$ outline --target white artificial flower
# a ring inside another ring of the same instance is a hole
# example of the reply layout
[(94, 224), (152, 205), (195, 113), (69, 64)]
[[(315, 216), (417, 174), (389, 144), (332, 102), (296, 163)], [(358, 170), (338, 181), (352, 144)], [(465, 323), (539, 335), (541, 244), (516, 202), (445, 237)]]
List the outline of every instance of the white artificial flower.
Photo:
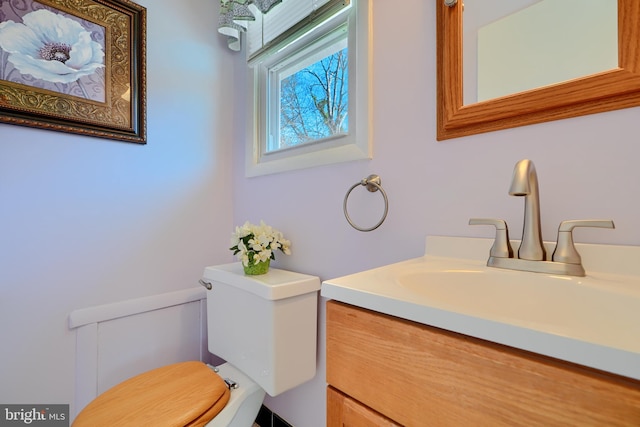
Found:
[(253, 251), (258, 252), (262, 251), (265, 247), (266, 249), (266, 244), (264, 247), (263, 245), (259, 240), (254, 238), (249, 240), (249, 245)]
[(287, 244), (288, 245), (283, 245), (282, 250), (285, 255), (291, 255), (291, 251), (289, 245)]
[(274, 239), (274, 237), (269, 233), (265, 233), (258, 235), (258, 239), (262, 245), (269, 245)]
[(249, 264), (249, 259), (248, 254), (244, 253), (239, 259), (242, 263), (243, 266), (247, 267)]
[(247, 220), (239, 230), (241, 237), (244, 237), (252, 233), (252, 226)]
[(270, 259), (272, 252), (270, 249), (266, 249), (260, 252), (259, 252), (254, 255), (254, 262), (264, 262)]
[(101, 45), (91, 39), (91, 35), (80, 23), (61, 14), (57, 14), (45, 9), (41, 9), (27, 14), (22, 17), (23, 23), (16, 23), (10, 20), (0, 23), (0, 47), (9, 54), (8, 59), (21, 74), (29, 74), (38, 79), (56, 83), (72, 83), (81, 77), (93, 74), (99, 68), (104, 67), (104, 53)]

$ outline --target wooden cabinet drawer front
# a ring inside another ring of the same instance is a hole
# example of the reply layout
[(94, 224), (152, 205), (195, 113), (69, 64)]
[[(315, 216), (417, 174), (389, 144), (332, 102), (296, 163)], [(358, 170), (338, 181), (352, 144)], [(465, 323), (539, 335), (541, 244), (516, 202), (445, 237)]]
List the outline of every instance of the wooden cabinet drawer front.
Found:
[(330, 387), (327, 387), (327, 406), (328, 410), (327, 423), (327, 427), (401, 427), (398, 425), (367, 407)]
[(541, 356), (373, 312), (330, 300), (327, 304), (327, 379), (328, 383), (385, 416), (407, 426), (437, 425), (512, 426), (522, 425), (621, 426), (640, 426), (640, 382), (608, 374)]

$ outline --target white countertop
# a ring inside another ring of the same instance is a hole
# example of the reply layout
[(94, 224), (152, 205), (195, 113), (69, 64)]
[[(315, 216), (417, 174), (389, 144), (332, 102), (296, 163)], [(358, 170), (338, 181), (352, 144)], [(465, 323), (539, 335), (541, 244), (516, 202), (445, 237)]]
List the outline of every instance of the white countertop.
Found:
[(513, 271), (486, 267), (486, 260), (493, 240), (485, 239), (429, 236), (425, 256), (338, 278), (323, 281), (321, 295), (327, 298), (424, 324), (502, 344), (640, 380), (640, 252), (640, 247), (576, 244), (587, 273), (586, 277), (554, 276), (537, 273)]

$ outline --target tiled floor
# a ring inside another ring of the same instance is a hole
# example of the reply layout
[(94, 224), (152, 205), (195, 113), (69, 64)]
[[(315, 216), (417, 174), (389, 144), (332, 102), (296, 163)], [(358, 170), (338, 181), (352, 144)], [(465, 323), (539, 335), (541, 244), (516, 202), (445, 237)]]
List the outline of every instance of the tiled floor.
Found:
[(276, 414), (275, 414), (265, 406), (262, 406), (255, 423), (254, 422), (253, 427), (292, 427), (292, 426)]

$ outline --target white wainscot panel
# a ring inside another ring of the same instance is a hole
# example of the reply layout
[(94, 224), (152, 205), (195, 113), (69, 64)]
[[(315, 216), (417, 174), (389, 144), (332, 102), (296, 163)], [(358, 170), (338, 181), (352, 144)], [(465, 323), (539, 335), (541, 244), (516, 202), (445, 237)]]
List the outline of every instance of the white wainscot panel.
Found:
[(103, 392), (126, 379), (145, 371), (180, 361), (201, 359), (200, 302), (188, 303), (100, 323), (98, 329), (98, 394)]
[(75, 397), (72, 412), (74, 416), (96, 396), (122, 381), (145, 371), (176, 362), (191, 360), (209, 361), (209, 355), (206, 349), (206, 294), (204, 288), (193, 288), (185, 290), (76, 310), (69, 315), (69, 328), (76, 331), (76, 347)]

